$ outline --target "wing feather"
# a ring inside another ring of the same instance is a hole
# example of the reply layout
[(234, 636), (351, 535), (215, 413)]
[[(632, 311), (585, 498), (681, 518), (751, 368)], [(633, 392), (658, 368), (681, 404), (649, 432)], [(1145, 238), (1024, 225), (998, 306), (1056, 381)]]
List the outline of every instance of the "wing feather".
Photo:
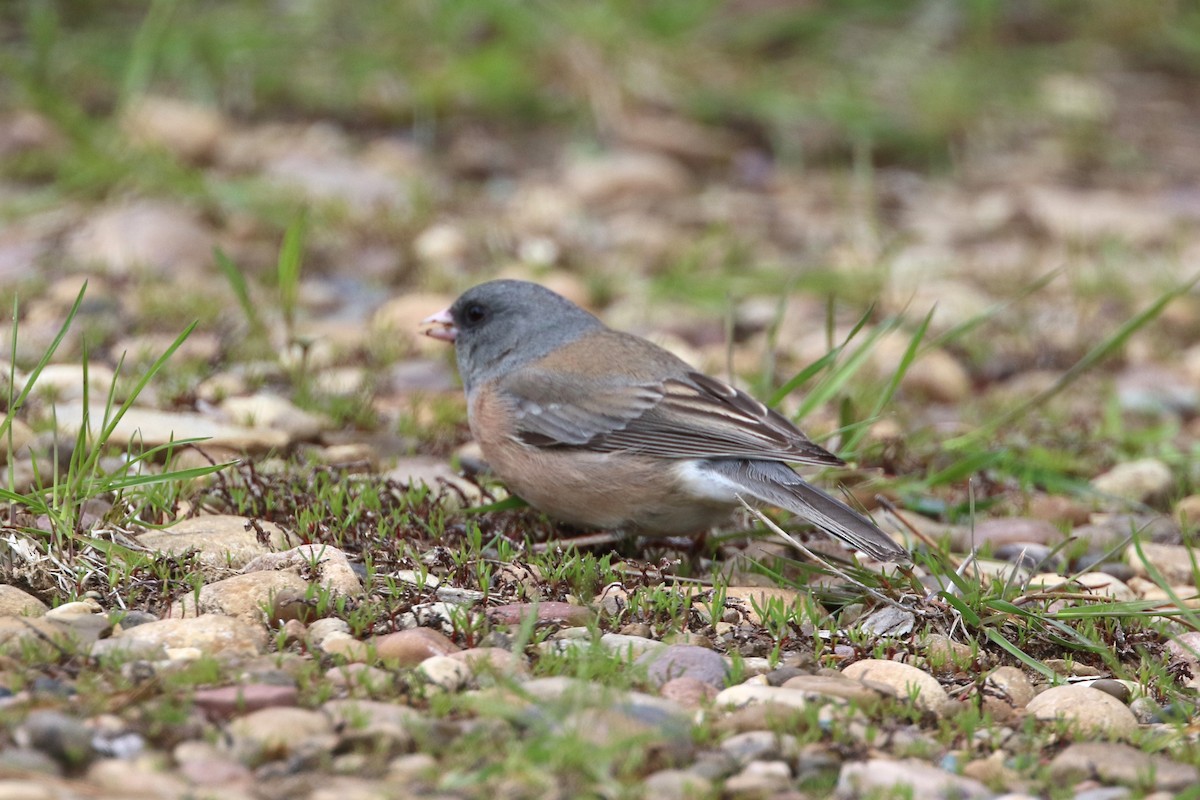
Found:
[(601, 452), (630, 451), (663, 458), (751, 459), (839, 466), (843, 461), (811, 441), (787, 419), (754, 398), (721, 381), (690, 370), (661, 382), (601, 383), (572, 374), (526, 369), (518, 377), (505, 381), (504, 391), (515, 400), (518, 438), (538, 447), (576, 447)]

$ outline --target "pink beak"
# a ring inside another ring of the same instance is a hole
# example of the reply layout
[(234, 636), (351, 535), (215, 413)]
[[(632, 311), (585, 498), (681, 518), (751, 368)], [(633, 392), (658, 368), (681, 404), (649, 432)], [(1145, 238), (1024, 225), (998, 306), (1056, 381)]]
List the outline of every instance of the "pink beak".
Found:
[(432, 338), (448, 342), (454, 342), (458, 332), (448, 308), (422, 320), (420, 324), (423, 333)]

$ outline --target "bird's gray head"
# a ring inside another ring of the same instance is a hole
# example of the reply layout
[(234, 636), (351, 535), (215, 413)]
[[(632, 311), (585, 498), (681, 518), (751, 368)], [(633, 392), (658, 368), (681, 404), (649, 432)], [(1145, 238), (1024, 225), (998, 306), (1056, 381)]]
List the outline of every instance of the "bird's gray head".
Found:
[(605, 327), (597, 318), (565, 298), (538, 284), (516, 280), (495, 280), (475, 286), (462, 294), (447, 310), (426, 319), (427, 335), (454, 342), (459, 372), (468, 393), (478, 383), (536, 360), (589, 332)]

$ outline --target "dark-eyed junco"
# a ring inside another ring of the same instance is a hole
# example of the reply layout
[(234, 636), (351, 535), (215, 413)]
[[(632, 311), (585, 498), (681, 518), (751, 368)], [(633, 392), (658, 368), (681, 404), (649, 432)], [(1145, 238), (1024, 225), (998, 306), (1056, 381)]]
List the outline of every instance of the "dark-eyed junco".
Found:
[(908, 553), (860, 513), (806, 483), (788, 464), (838, 465), (844, 462), (811, 441), (787, 419), (741, 391), (697, 371), (671, 353), (642, 338), (607, 328), (599, 319), (554, 292), (531, 282), (498, 279), (469, 289), (447, 309), (423, 320), (427, 335), (453, 343), (468, 402), (470, 426), (490, 466), (515, 494), (549, 515), (580, 526), (663, 535), (698, 533), (729, 517), (740, 496), (795, 513), (830, 534), (882, 561), (908, 561)]

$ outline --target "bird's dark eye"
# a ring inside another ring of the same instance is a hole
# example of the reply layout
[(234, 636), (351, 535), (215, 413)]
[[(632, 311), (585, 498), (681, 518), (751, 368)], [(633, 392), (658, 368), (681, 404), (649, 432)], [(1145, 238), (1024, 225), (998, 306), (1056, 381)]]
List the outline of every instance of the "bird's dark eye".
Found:
[(466, 325), (476, 325), (482, 322), (487, 316), (487, 310), (482, 304), (474, 303), (465, 307), (463, 311), (463, 320)]

